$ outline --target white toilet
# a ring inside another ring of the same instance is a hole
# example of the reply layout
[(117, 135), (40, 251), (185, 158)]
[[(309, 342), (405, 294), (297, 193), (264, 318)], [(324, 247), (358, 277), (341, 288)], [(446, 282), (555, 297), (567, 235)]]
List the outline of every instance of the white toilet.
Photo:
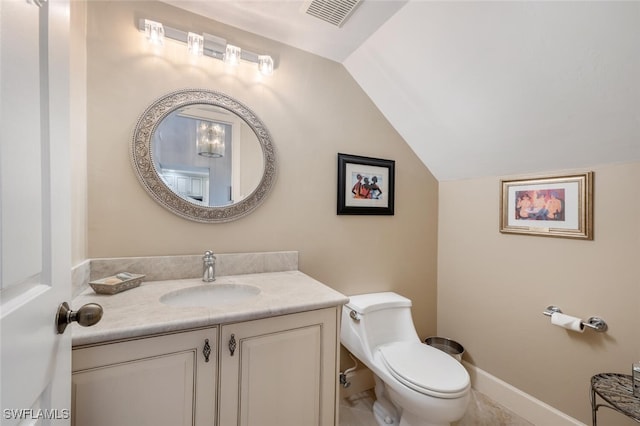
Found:
[(416, 332), (411, 315), (411, 300), (392, 292), (351, 295), (350, 300), (342, 309), (341, 343), (374, 373), (376, 382), (376, 401), (374, 405), (374, 415), (379, 425), (412, 426), (444, 426), (462, 418), (468, 405), (470, 397), (470, 377), (462, 365), (454, 358), (440, 350), (422, 343)]

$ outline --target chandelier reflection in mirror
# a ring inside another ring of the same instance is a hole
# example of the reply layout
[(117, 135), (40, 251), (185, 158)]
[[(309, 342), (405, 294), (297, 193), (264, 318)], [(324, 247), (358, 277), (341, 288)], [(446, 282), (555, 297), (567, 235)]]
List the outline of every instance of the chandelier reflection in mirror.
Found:
[(224, 156), (225, 152), (225, 129), (222, 124), (206, 121), (199, 121), (197, 125), (196, 140), (197, 151), (200, 156), (211, 158), (220, 158)]
[(163, 46), (165, 37), (180, 42), (185, 43), (189, 52), (195, 56), (207, 56), (221, 60), (230, 65), (237, 66), (241, 61), (245, 61), (257, 64), (258, 71), (264, 75), (272, 75), (274, 68), (274, 63), (273, 59), (270, 55), (262, 54), (258, 54), (234, 45), (228, 43), (224, 38), (206, 33), (200, 35), (192, 32), (184, 31), (147, 19), (140, 19), (138, 25), (138, 29), (145, 34), (149, 42), (154, 45)]

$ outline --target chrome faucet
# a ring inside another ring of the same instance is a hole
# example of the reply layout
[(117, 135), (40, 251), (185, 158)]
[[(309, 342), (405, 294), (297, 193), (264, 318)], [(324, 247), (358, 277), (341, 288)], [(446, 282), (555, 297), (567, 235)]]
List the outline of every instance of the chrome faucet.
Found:
[(215, 281), (215, 261), (216, 257), (215, 257), (213, 252), (208, 250), (204, 253), (203, 260), (203, 276), (202, 280), (205, 282), (210, 282)]

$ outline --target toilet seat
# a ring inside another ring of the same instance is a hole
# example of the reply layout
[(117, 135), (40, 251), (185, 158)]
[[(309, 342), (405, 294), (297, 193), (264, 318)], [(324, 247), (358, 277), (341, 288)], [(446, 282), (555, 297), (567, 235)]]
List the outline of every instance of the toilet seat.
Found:
[(470, 384), (469, 375), (459, 362), (449, 355), (442, 351), (417, 341), (403, 341), (384, 345), (378, 348), (383, 362), (393, 377), (406, 386), (422, 394), (440, 398), (458, 398), (466, 393)]

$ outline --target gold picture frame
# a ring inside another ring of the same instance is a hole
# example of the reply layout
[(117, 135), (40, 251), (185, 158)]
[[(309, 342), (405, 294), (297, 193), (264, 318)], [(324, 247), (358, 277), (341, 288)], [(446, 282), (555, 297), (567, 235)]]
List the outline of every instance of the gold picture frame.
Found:
[(501, 180), (501, 198), (500, 233), (522, 234), (540, 236), (593, 240), (593, 186), (594, 172), (587, 172), (579, 174), (523, 179)]

